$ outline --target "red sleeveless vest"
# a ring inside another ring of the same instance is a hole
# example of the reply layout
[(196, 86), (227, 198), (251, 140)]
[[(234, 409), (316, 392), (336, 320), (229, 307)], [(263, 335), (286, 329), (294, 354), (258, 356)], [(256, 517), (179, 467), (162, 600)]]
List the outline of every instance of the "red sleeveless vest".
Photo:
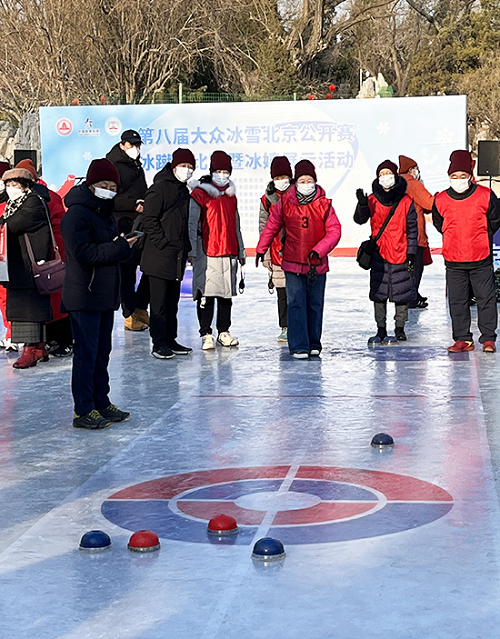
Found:
[[(279, 266), (281, 266), (283, 258), (281, 253), (283, 245), (282, 240), (283, 236), (283, 232), (281, 232), (274, 238), (270, 248), (270, 256), (272, 264)], [(266, 195), (263, 195), (261, 199), (263, 205), (266, 210), (270, 215), (275, 205), (268, 200)]]
[[(411, 197), (405, 194), (399, 203), (393, 216), (377, 243), (381, 257), (388, 262), (392, 264), (401, 264), (405, 262), (407, 258), (407, 217), (412, 201)], [(376, 236), (390, 212), (392, 207), (381, 204), (377, 198), (372, 194), (368, 199), (370, 211), (370, 220), (372, 237)]]
[(197, 188), (190, 194), (201, 207), (202, 242), (205, 253), (210, 257), (238, 256), (239, 250), (236, 228), (237, 228), (236, 220), (237, 200), (235, 196), (222, 195), (214, 198), (202, 188)]
[(479, 184), (475, 191), (468, 197), (462, 200), (456, 200), (452, 198), (444, 191), (436, 195), (435, 204), (438, 211), (443, 218), (443, 242), (442, 249), (444, 260), (452, 262), (472, 262), (484, 260), (489, 256), (491, 251), (488, 230), (487, 214), (490, 202), (490, 189)]
[(283, 257), (285, 261), (308, 265), (308, 254), (318, 242), (326, 236), (325, 221), (331, 206), (331, 200), (321, 196), (305, 206), (292, 201), (288, 191), (282, 197), (283, 215), (286, 237)]

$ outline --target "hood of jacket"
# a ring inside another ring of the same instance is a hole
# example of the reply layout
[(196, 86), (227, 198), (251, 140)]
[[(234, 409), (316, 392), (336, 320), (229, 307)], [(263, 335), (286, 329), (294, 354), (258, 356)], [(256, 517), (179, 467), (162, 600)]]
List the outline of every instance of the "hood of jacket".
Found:
[(135, 159), (130, 158), (124, 150), (120, 148), (120, 143), (118, 143), (107, 153), (106, 158), (107, 159), (114, 164), (122, 163), (127, 164), (132, 164), (141, 167), (142, 165), (139, 158)]
[(205, 176), (199, 180), (193, 179), (188, 182), (188, 186), (191, 192), (192, 191), (197, 188), (204, 190), (211, 198), (217, 198), (227, 194), (229, 197), (233, 197), (236, 195), (236, 191), (235, 184), (230, 180), (226, 189), (222, 190), (218, 188), (212, 183), (210, 179)]
[(156, 183), (166, 180), (174, 183), (178, 185), (178, 186), (185, 185), (185, 183), (178, 180), (173, 172), (173, 169), (169, 161), (154, 177), (153, 182)]
[(93, 211), (102, 218), (108, 218), (112, 215), (114, 202), (113, 200), (104, 200), (96, 197), (85, 183), (73, 187), (64, 198), (64, 202), (67, 208), (77, 205), (85, 207)]
[(51, 198), (49, 190), (45, 184), (38, 182), (36, 182), (33, 186), (33, 191), (37, 194), (43, 199), (47, 202), (48, 202), (52, 199)]
[(407, 181), (400, 175), (396, 177), (396, 182), (394, 187), (388, 191), (385, 191), (380, 185), (378, 179), (375, 179), (372, 185), (373, 194), (380, 203), (385, 206), (391, 206), (400, 201), (405, 195), (407, 187)]

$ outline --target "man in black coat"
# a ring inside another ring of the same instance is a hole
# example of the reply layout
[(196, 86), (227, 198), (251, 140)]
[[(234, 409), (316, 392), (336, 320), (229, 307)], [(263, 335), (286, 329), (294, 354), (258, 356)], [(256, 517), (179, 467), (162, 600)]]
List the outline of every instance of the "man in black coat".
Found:
[(66, 251), (66, 270), (62, 298), (63, 309), (69, 313), (74, 339), (74, 354), (72, 376), (72, 389), (75, 405), (74, 427), (100, 429), (128, 418), (130, 414), (117, 408), (109, 399), (109, 377), (107, 369), (112, 345), (111, 338), (113, 326), (114, 311), (118, 309), (120, 297), (119, 284), (120, 280), (119, 263), (129, 257), (136, 238), (126, 240), (118, 231), (113, 216), (113, 200), (120, 177), (114, 166), (106, 159), (93, 160), (89, 167), (85, 183), (72, 188), (64, 200), (68, 210), (60, 224)]
[(192, 352), (191, 348), (180, 345), (177, 341), (177, 314), (181, 283), (184, 274), (188, 253), (190, 249), (188, 229), (189, 202), (190, 196), (186, 183), (191, 176), (195, 167), (195, 159), (190, 149), (177, 149), (172, 156), (172, 160), (155, 177), (154, 182), (146, 194), (143, 217), (143, 227), (146, 234), (146, 240), (141, 261), (141, 271), (149, 277), (151, 296), (151, 318), (150, 331), (153, 342), (152, 356), (161, 359), (168, 359), (178, 355), (185, 355)]
[[(120, 177), (120, 182), (114, 204), (114, 215), (120, 233), (128, 234), (131, 230), (135, 220), (143, 211), (143, 205), (147, 187), (144, 170), (140, 158), (140, 150), (142, 142), (139, 133), (133, 130), (127, 130), (122, 133), (121, 140), (108, 153), (106, 157), (116, 168)], [(141, 257), (141, 250), (135, 249), (129, 260), (121, 263), (121, 295), (122, 311), (125, 318), (124, 326), (126, 330), (139, 331), (146, 330), (149, 325), (149, 317), (147, 311), (149, 300), (149, 283), (147, 277), (142, 277), (136, 290), (136, 276)]]

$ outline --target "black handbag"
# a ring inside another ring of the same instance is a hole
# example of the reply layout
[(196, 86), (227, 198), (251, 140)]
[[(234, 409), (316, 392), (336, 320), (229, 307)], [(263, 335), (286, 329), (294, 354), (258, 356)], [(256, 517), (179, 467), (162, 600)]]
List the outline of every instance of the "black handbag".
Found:
[(385, 230), (390, 220), (393, 216), (399, 203), (399, 202), (393, 205), (393, 206), (379, 231), (375, 237), (376, 238), (371, 237), (367, 240), (361, 243), (358, 249), (356, 260), (361, 268), (365, 270), (370, 270), (373, 255), (377, 249), (377, 243)]

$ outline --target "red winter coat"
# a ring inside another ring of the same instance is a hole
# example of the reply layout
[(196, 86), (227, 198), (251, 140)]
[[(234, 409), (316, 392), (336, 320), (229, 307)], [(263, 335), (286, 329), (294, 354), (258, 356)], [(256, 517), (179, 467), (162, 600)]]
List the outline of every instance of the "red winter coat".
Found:
[(315, 197), (311, 203), (302, 205), (298, 202), (295, 185), (290, 188), (273, 208), (268, 221), (261, 235), (256, 251), (265, 254), (274, 239), (284, 227), (286, 235), (282, 265), (284, 271), (301, 274), (306, 274), (309, 270), (307, 255), (314, 249), (322, 259), (317, 269), (318, 274), (324, 274), (329, 270), (328, 261), (328, 255), (339, 242), (341, 235), (341, 226), (330, 200), (326, 198), (324, 189), (318, 185)]
[(212, 257), (239, 256), (239, 248), (237, 234), (237, 199), (235, 195), (231, 197), (224, 194), (219, 197), (214, 198), (202, 188), (195, 188), (191, 194), (192, 198), (201, 206), (201, 221), (203, 248), (207, 256)]

